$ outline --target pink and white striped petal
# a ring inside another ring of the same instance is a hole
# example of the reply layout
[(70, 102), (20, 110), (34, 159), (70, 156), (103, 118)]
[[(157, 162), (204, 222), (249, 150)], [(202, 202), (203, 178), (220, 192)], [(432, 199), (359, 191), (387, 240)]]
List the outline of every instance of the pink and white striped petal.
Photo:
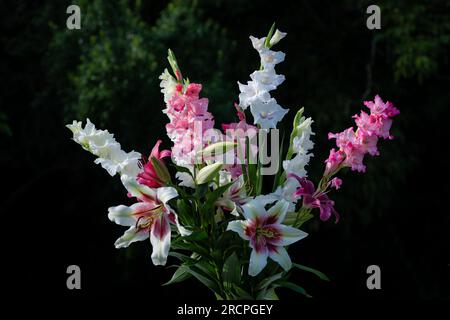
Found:
[(139, 241), (143, 241), (149, 237), (149, 235), (148, 231), (144, 230), (139, 230), (137, 229), (133, 226), (131, 226), (121, 237), (116, 240), (115, 245), (116, 248), (124, 248), (128, 247), (131, 243)]
[(157, 219), (155, 220), (152, 226), (150, 234), (150, 239), (153, 249), (151, 257), (152, 261), (154, 265), (166, 265), (167, 257), (169, 252), (171, 240), (171, 231), (168, 219), (166, 215), (162, 215)]

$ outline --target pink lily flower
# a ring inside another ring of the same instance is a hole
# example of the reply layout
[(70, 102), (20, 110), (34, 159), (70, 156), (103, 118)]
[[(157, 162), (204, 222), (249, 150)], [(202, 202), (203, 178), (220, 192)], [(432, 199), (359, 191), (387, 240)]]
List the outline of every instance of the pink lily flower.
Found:
[(261, 201), (254, 199), (243, 206), (243, 214), (246, 220), (237, 220), (229, 222), (227, 229), (238, 233), (241, 238), (249, 241), (249, 246), (253, 249), (250, 256), (250, 260), (248, 272), (250, 276), (255, 276), (263, 270), (267, 263), (267, 258), (269, 257), (280, 265), (286, 271), (290, 269), (292, 265), (289, 255), (284, 247), (293, 243), (306, 237), (307, 233), (295, 228), (281, 224), (285, 218), (289, 205), (285, 200), (280, 200), (271, 208), (267, 212)]
[(178, 228), (178, 232), (182, 235), (188, 235), (191, 233), (180, 225), (178, 219), (177, 215), (169, 205), (168, 201), (178, 196), (176, 189), (169, 187), (163, 187), (156, 189), (152, 189), (147, 186), (138, 184), (134, 178), (123, 176), (121, 180), (131, 196), (136, 198), (138, 202), (130, 206), (121, 205), (114, 207), (108, 208), (108, 218), (112, 221), (120, 225), (130, 227), (121, 237), (116, 240), (115, 247), (120, 248), (128, 247), (133, 242), (145, 240), (150, 237), (153, 250), (151, 257), (154, 265), (165, 265), (166, 263), (171, 241), (171, 232), (170, 223), (174, 224)]

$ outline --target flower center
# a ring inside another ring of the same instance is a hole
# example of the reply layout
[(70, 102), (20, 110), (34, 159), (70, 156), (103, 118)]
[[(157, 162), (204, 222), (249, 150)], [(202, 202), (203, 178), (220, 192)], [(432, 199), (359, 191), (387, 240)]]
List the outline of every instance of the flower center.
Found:
[(137, 215), (139, 216), (136, 222), (135, 227), (136, 229), (141, 230), (150, 229), (154, 221), (164, 213), (164, 209), (162, 205), (160, 205), (152, 209), (142, 212), (141, 212)]

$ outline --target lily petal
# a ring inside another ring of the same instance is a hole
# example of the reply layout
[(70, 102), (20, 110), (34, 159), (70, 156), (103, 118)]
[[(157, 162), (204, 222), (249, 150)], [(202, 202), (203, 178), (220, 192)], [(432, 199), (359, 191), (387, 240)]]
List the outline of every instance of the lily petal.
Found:
[(289, 203), (286, 201), (282, 199), (269, 209), (268, 214), (271, 219), (273, 222), (271, 223), (276, 223), (276, 224), (280, 223), (285, 220), (284, 219), (286, 215), (287, 211), (289, 207)]
[(307, 233), (303, 231), (290, 226), (282, 225), (278, 225), (278, 227), (282, 235), (281, 240), (276, 245), (283, 246), (289, 245), (304, 238), (308, 235)]
[(244, 205), (243, 206), (243, 214), (246, 219), (251, 220), (257, 217), (266, 216), (267, 214), (263, 204), (259, 201), (255, 199), (252, 200)]
[(271, 249), (269, 252), (269, 257), (276, 262), (286, 271), (287, 271), (292, 267), (292, 263), (290, 258), (285, 248), (280, 246), (281, 247), (274, 247), (272, 251)]
[(248, 272), (250, 276), (255, 276), (259, 274), (264, 268), (267, 264), (268, 251), (264, 250), (258, 253), (256, 250), (252, 250), (250, 257), (250, 260)]
[(119, 225), (124, 226), (134, 226), (138, 217), (140, 212), (144, 213), (154, 208), (154, 206), (148, 203), (143, 202), (139, 202), (134, 204), (130, 206), (121, 205), (108, 208), (108, 218), (112, 221)]
[(230, 221), (227, 227), (227, 230), (230, 230), (235, 232), (239, 234), (239, 236), (245, 240), (249, 240), (249, 237), (245, 234), (244, 230), (245, 226), (245, 222), (241, 220)]
[(147, 186), (139, 184), (134, 177), (131, 177), (126, 175), (122, 175), (121, 180), (124, 186), (130, 194), (130, 195), (139, 199), (145, 198), (156, 199), (157, 194), (156, 194), (155, 190), (154, 190)]
[(171, 232), (168, 219), (164, 214), (159, 219), (155, 220), (152, 226), (150, 234), (150, 239), (153, 249), (151, 257), (154, 265), (165, 265), (166, 263), (171, 241)]
[(128, 247), (131, 243), (139, 241), (142, 241), (148, 238), (149, 236), (148, 232), (144, 230), (139, 231), (133, 226), (131, 226), (121, 237), (116, 240), (115, 245), (116, 248), (124, 248)]
[(157, 197), (161, 202), (165, 204), (172, 199), (177, 197), (178, 195), (178, 193), (175, 188), (171, 187), (161, 187), (157, 189)]

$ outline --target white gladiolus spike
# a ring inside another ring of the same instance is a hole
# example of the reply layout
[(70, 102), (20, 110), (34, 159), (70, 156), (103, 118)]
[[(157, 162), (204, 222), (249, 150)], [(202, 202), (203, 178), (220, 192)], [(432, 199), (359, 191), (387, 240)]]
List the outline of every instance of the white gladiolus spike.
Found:
[(79, 144), (85, 149), (98, 157), (95, 161), (96, 164), (100, 164), (112, 177), (117, 173), (125, 175), (136, 177), (141, 170), (139, 166), (139, 162), (141, 158), (141, 154), (134, 151), (128, 153), (122, 150), (120, 144), (115, 139), (113, 135), (106, 130), (97, 130), (94, 125), (88, 118), (84, 129), (81, 122), (74, 121), (71, 125), (66, 125), (73, 133), (73, 140)]
[[(285, 53), (272, 51), (265, 45), (266, 38), (259, 39), (251, 36), (250, 39), (254, 48), (258, 51), (261, 61), (261, 69), (254, 72), (250, 75), (252, 80), (245, 85), (238, 82), (240, 91), (239, 98), (239, 106), (243, 109), (250, 107), (254, 120), (254, 124), (260, 125), (262, 129), (275, 128), (277, 124), (284, 117), (288, 110), (283, 108), (276, 103), (275, 99), (271, 98), (269, 92), (276, 89), (285, 79), (284, 75), (277, 75), (274, 69), (275, 65), (283, 61), (285, 57)], [(274, 44), (283, 38), (286, 34), (277, 30), (272, 37)]]

